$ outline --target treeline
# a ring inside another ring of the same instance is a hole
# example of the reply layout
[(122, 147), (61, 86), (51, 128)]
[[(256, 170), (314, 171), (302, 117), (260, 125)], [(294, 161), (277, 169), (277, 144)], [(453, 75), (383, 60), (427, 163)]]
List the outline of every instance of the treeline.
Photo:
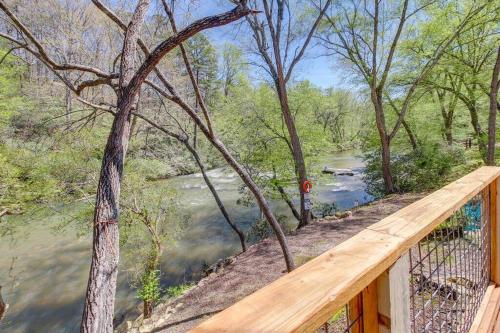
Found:
[[(138, 249), (142, 259), (137, 276), (146, 317), (160, 294), (158, 271), (164, 243), (174, 240), (185, 228), (174, 190), (151, 191), (147, 181), (200, 171), (224, 218), (240, 239), (242, 251), (246, 251), (246, 235), (231, 218), (205, 170), (220, 165), (233, 169), (245, 186), (244, 194), (257, 204), (280, 244), (288, 271), (295, 267), (282, 226), (267, 203), (270, 196), (285, 200), (301, 228), (311, 222), (311, 205), (305, 184), (311, 179), (311, 163), (317, 156), (343, 149), (362, 147), (366, 156), (368, 186), (377, 194), (424, 189), (445, 178), (454, 166), (464, 164), (466, 151), (458, 146), (473, 138), (478, 158), (489, 164), (495, 164), (496, 121), (499, 61), (498, 34), (499, 5), (489, 1), (371, 1), (232, 1), (230, 5), (221, 5), (216, 15), (192, 21), (183, 1), (90, 2), (53, 0), (40, 2), (14, 0), (0, 1), (2, 46), (1, 51), (0, 158), (2, 162), (0, 211), (4, 215), (21, 213), (31, 207), (57, 201), (70, 203), (82, 198), (92, 203), (92, 223), (86, 225), (93, 233), (93, 254), (81, 331), (111, 332), (120, 245)], [(309, 82), (297, 80), (297, 68), (307, 71), (307, 56), (323, 55), (346, 80), (343, 89), (321, 89)], [(226, 42), (218, 49), (205, 31), (229, 24), (241, 28), (238, 45)], [(1, 222), (2, 233), (10, 229)]]

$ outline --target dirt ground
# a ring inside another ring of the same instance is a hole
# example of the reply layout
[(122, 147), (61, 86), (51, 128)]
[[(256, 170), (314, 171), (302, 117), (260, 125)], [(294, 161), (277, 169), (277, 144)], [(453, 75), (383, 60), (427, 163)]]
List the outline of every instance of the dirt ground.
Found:
[[(155, 308), (152, 318), (143, 322), (139, 328), (129, 328), (128, 333), (143, 332), (164, 332), (174, 333), (187, 331), (211, 316), (221, 311), (257, 290), (277, 279), (285, 273), (285, 266), (278, 242), (274, 239), (267, 239), (252, 246), (244, 253), (237, 256), (233, 262), (222, 270), (203, 279), (193, 288), (181, 297), (167, 304), (161, 304)], [(366, 227), (378, 221), (405, 206), (421, 198), (419, 194), (405, 194), (403, 195), (393, 195), (354, 210), (352, 216), (338, 220), (331, 220), (321, 219), (302, 229), (286, 235), (297, 266), (302, 264), (351, 237)]]

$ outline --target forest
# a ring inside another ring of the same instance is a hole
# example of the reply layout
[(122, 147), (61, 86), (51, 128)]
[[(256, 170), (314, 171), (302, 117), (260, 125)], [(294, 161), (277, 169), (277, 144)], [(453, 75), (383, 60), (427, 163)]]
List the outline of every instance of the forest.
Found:
[[(348, 220), (361, 206), (423, 196), (483, 165), (497, 165), (497, 121), (500, 62), (500, 1), (481, 0), (134, 0), (0, 0), (0, 263), (0, 332), (25, 332), (183, 332), (200, 322), (183, 323), (184, 316), (220, 311), (333, 246), (333, 240), (310, 239), (314, 226), (324, 220)], [(212, 304), (174, 307), (172, 301), (189, 293), (209, 294), (206, 277), (234, 292), (226, 297), (222, 288)], [(233, 279), (217, 276), (235, 262), (252, 270)], [(188, 326), (164, 325), (154, 313), (168, 313), (171, 319)], [(343, 240), (351, 231), (332, 230), (332, 239)], [(265, 254), (268, 242), (276, 245)]]

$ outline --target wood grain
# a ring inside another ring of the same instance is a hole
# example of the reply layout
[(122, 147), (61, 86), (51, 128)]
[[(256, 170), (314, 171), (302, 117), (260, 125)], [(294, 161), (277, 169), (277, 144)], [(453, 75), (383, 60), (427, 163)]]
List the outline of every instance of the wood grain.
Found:
[(490, 333), (493, 331), (498, 314), (500, 306), (500, 289), (493, 284), (491, 284), (486, 290), (485, 294), (469, 331), (469, 333)]
[(500, 284), (500, 264), (498, 260), (500, 259), (500, 247), (498, 243), (500, 239), (500, 229), (498, 225), (500, 209), (499, 208), (500, 202), (497, 201), (498, 196), (497, 192), (499, 188), (498, 183), (500, 180), (497, 179), (497, 181), (491, 183), (489, 187), (490, 191), (490, 198), (489, 203), (490, 211), (489, 215), (490, 219), (491, 245), (491, 253), (490, 257), (491, 269), (491, 280), (497, 284)]
[(350, 301), (392, 265), (411, 247), (461, 207), (471, 198), (500, 176), (500, 167), (483, 167), (372, 225), (351, 238), (300, 267), (209, 319), (190, 331), (194, 333), (235, 332), (243, 333), (254, 332), (264, 333), (305, 332), (313, 332), (329, 319), (336, 310)]
[(379, 333), (378, 324), (378, 315), (377, 286), (377, 282), (373, 280), (368, 286), (363, 289), (362, 294), (363, 323), (363, 333)]

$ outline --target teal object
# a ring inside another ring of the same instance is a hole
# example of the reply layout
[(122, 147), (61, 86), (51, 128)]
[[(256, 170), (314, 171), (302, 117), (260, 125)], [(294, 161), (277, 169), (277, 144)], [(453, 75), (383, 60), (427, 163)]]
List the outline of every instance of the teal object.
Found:
[(464, 229), (466, 231), (475, 231), (480, 230), (481, 226), (481, 201), (476, 202), (470, 201), (465, 206), (465, 216), (467, 217)]

